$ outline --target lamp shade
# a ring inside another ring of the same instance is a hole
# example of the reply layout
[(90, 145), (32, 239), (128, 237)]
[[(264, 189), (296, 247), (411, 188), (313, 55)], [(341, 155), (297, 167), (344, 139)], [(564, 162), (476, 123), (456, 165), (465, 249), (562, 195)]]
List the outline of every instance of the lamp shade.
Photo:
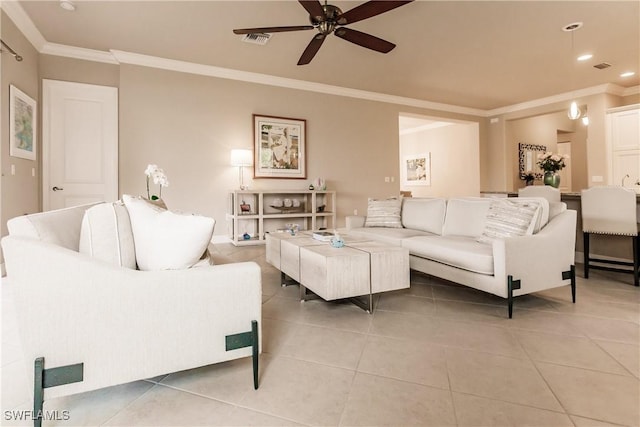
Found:
[(253, 154), (251, 150), (245, 149), (232, 149), (230, 157), (230, 162), (232, 166), (249, 166), (253, 164)]

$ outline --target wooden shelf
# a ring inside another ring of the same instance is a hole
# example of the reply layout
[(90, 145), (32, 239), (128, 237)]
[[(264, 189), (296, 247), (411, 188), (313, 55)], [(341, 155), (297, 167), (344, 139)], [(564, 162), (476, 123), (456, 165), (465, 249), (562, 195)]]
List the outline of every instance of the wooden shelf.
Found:
[[(300, 230), (332, 229), (336, 227), (336, 191), (324, 190), (235, 190), (230, 192), (226, 217), (229, 237), (233, 244), (239, 246), (265, 244), (265, 233), (285, 228), (287, 224), (293, 223), (298, 224)], [(250, 213), (243, 213), (239, 206), (242, 205), (249, 205)], [(286, 199), (290, 199), (292, 203), (299, 204), (299, 206), (284, 206)], [(245, 240), (241, 237), (245, 233), (252, 235), (252, 239)], [(318, 206), (325, 206), (325, 210), (317, 212)]]

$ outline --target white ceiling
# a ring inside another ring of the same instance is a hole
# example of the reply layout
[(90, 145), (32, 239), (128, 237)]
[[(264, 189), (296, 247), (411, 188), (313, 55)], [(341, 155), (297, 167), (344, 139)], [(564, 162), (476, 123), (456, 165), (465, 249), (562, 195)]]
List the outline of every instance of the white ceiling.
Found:
[[(397, 47), (387, 55), (362, 48), (331, 35), (309, 65), (297, 66), (296, 62), (316, 30), (274, 34), (266, 46), (240, 42), (241, 37), (232, 33), (233, 28), (308, 24), (308, 14), (297, 1), (76, 1), (76, 11), (68, 12), (59, 7), (57, 1), (20, 1), (21, 5), (47, 42), (104, 51), (117, 50), (350, 88), (478, 109), (489, 110), (608, 83), (627, 88), (638, 86), (640, 67), (640, 1), (417, 1), (383, 14), (348, 26), (395, 43)], [(562, 32), (562, 27), (576, 21), (584, 22), (584, 27), (574, 34), (573, 50), (570, 33)], [(344, 11), (363, 3), (359, 1), (330, 1)], [(594, 58), (581, 64), (574, 60), (578, 54), (591, 52)], [(613, 66), (601, 71), (592, 66), (604, 60)], [(637, 73), (631, 78), (622, 78), (618, 75), (627, 69)]]

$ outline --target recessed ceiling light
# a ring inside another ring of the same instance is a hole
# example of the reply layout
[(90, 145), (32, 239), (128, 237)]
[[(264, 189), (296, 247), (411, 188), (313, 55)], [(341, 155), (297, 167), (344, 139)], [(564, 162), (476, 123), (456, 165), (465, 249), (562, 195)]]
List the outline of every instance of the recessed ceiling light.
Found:
[(585, 61), (592, 58), (594, 56), (591, 54), (583, 54), (576, 59), (579, 61)]
[(627, 72), (623, 72), (625, 73), (620, 74), (620, 77), (629, 77), (635, 75), (635, 72), (629, 71)]
[(69, 0), (60, 0), (60, 7), (68, 11), (74, 11), (75, 9), (75, 5)]

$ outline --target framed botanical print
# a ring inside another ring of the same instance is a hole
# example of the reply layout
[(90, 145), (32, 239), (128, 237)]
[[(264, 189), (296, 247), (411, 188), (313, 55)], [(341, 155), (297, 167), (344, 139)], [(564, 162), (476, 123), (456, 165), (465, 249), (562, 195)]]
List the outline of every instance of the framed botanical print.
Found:
[(10, 156), (22, 158), (36, 161), (36, 131), (37, 127), (36, 120), (37, 109), (35, 100), (30, 97), (15, 86), (10, 85), (10, 104), (9, 115), (10, 137)]

